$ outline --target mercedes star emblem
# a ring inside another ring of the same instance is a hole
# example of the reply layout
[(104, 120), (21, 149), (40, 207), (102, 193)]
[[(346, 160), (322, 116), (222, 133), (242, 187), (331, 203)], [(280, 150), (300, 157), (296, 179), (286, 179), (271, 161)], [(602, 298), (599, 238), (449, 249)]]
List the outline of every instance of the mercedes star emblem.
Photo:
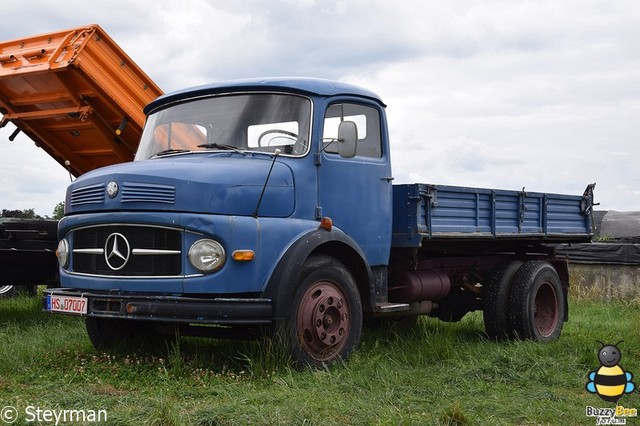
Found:
[(117, 183), (113, 181), (107, 184), (107, 190), (106, 188), (107, 193), (110, 198), (114, 198), (118, 193), (119, 188)]
[(122, 269), (128, 262), (130, 255), (130, 246), (128, 241), (125, 236), (119, 233), (113, 233), (107, 237), (105, 244), (104, 253), (106, 262), (109, 267), (110, 268), (115, 271)]

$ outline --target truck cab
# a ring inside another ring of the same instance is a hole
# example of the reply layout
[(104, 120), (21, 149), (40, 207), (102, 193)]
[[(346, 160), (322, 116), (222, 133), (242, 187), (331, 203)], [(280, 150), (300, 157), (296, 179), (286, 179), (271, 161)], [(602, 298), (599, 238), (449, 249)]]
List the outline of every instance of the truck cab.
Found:
[[(69, 187), (65, 200), (66, 212), (59, 225), (61, 269), (61, 287), (90, 294), (82, 314), (103, 324), (109, 319), (157, 319), (182, 324), (271, 325), (287, 320), (294, 293), (292, 283), (311, 254), (358, 259), (353, 274), (361, 280), (359, 294), (366, 295), (373, 268), (386, 266), (390, 253), (392, 194), (387, 128), (381, 100), (373, 93), (350, 85), (311, 79), (275, 79), (206, 86), (161, 97), (144, 108), (148, 117), (134, 162), (115, 165), (84, 174)], [(54, 298), (51, 310), (67, 300)]]
[[(317, 79), (259, 79), (207, 85), (165, 95), (145, 106), (146, 122), (134, 161), (101, 168), (82, 175), (66, 190), (65, 215), (58, 228), (61, 289), (48, 290), (44, 300), (46, 311), (85, 316), (90, 339), (97, 348), (105, 348), (124, 340), (176, 332), (197, 335), (235, 335), (267, 328), (283, 335), (297, 364), (318, 366), (346, 357), (358, 343), (364, 318), (409, 317), (435, 312), (450, 319), (484, 306), (483, 285), (509, 269), (509, 282), (502, 285), (493, 317), (509, 315), (504, 294), (520, 264), (528, 265), (524, 284), (512, 285), (529, 288), (539, 272), (543, 278), (540, 305), (551, 307), (545, 323), (535, 320), (536, 305), (527, 305), (528, 289), (517, 301), (533, 312), (518, 320), (533, 330), (530, 338), (556, 339), (566, 318), (567, 270), (541, 242), (548, 240), (589, 240), (588, 216), (593, 194), (577, 197), (486, 191), (418, 185), (392, 187), (388, 130), (382, 100), (371, 91), (347, 84)], [(446, 207), (447, 193), (455, 202)], [(475, 214), (467, 204), (475, 201)], [(438, 233), (441, 222), (446, 232)]]

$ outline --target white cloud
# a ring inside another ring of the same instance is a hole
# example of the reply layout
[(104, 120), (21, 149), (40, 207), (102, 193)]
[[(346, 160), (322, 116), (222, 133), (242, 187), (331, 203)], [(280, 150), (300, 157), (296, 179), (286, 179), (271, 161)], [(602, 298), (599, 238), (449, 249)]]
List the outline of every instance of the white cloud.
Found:
[(19, 210), (34, 208), (37, 214), (52, 216), (54, 207), (60, 202), (64, 201), (66, 188), (70, 180), (68, 172), (57, 163), (25, 136), (21, 134), (12, 142), (7, 141), (9, 136), (15, 128), (11, 123), (4, 128), (0, 130), (0, 166), (2, 171), (0, 176), (0, 209)]
[[(273, 75), (310, 76), (332, 78), (363, 85), (380, 94), (387, 104), (396, 182), (419, 181), (448, 184), (497, 187), (580, 194), (586, 184), (597, 180), (596, 196), (604, 209), (640, 210), (640, 174), (636, 172), (640, 119), (640, 3), (630, 0), (599, 1), (589, 0), (554, 2), (489, 0), (444, 2), (411, 0), (399, 4), (380, 0), (324, 1), (275, 0), (268, 3), (256, 0), (235, 1), (211, 0), (104, 1), (97, 3), (70, 1), (64, 11), (57, 2), (42, 0), (3, 0), (0, 4), (0, 15), (22, 17), (5, 21), (0, 29), (0, 40), (94, 23), (100, 24), (165, 91), (217, 80)], [(23, 198), (25, 188), (18, 189), (13, 173), (21, 172), (25, 159), (0, 157), (4, 173), (0, 203), (27, 203), (14, 207), (29, 208), (47, 197)], [(33, 184), (41, 188), (65, 185), (66, 171), (50, 159), (30, 152), (28, 161), (35, 163), (31, 175), (42, 169), (60, 178)], [(0, 146), (6, 155), (25, 142), (5, 143), (8, 131), (0, 130)], [(52, 206), (40, 212), (48, 215), (60, 198), (58, 194), (47, 201)]]

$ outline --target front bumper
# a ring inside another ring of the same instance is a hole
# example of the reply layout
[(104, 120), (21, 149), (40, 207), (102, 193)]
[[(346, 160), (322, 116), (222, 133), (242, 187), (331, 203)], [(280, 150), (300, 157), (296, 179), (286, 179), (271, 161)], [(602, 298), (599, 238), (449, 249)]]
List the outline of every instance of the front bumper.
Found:
[(110, 293), (88, 292), (66, 288), (45, 290), (43, 300), (43, 310), (49, 312), (62, 313), (51, 311), (50, 295), (69, 297), (81, 297), (87, 299), (87, 314), (82, 316), (101, 318), (113, 318), (189, 324), (252, 325), (271, 324), (273, 311), (271, 299), (255, 298), (201, 298), (177, 296), (153, 295), (143, 295), (123, 293)]

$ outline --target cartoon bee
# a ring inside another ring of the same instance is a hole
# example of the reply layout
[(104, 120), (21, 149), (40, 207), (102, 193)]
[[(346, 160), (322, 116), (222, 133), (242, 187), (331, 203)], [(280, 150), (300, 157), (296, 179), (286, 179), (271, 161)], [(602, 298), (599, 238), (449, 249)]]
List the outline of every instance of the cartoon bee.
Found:
[(632, 380), (633, 375), (629, 372), (625, 372), (619, 364), (621, 357), (621, 353), (617, 346), (624, 341), (619, 342), (614, 345), (607, 344), (598, 341), (602, 346), (599, 351), (598, 356), (601, 366), (598, 370), (590, 372), (588, 376), (589, 380), (586, 385), (586, 390), (591, 393), (595, 393), (603, 400), (616, 403), (623, 395), (634, 391), (635, 386)]

